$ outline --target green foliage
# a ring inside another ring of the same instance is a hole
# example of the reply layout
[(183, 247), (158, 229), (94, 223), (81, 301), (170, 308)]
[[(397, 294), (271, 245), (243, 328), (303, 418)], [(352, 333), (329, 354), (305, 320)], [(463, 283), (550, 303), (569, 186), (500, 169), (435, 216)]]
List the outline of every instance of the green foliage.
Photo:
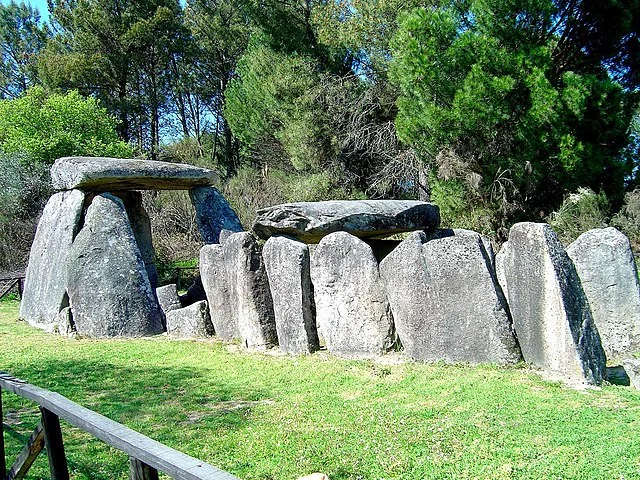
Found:
[(0, 4), (0, 43), (2, 47), (0, 51), (0, 98), (14, 98), (19, 96), (30, 87), (39, 83), (37, 68), (37, 56), (44, 47), (48, 36), (48, 28), (39, 26), (40, 17), (36, 10), (24, 3), (18, 3), (13, 0), (8, 4)]
[[(640, 427), (640, 391), (611, 385), (580, 391), (541, 379), (538, 374), (525, 368), (408, 363), (343, 360), (324, 353), (297, 357), (246, 352), (217, 341), (178, 341), (165, 338), (114, 340), (69, 339), (45, 333), (17, 320), (18, 302), (1, 302), (0, 307), (0, 347), (3, 370), (40, 387), (56, 391), (78, 403), (168, 445), (247, 480), (291, 480), (318, 470), (337, 480), (374, 479), (517, 479), (528, 480), (550, 479), (637, 478), (640, 453), (637, 431)], [(129, 478), (129, 458), (63, 422), (62, 429), (72, 479), (112, 480)], [(15, 458), (41, 415), (36, 405), (3, 390), (3, 411), (12, 433), (5, 436), (7, 458)], [(46, 455), (40, 455), (29, 478), (50, 478)]]
[(132, 157), (131, 147), (119, 140), (115, 131), (116, 121), (94, 98), (84, 99), (76, 90), (63, 95), (59, 94), (47, 95), (41, 87), (34, 87), (23, 96), (16, 99), (0, 101), (0, 149), (6, 154), (20, 155), (23, 163), (50, 165), (56, 158), (73, 155), (84, 155), (122, 157)]
[[(602, 67), (606, 56), (587, 51), (571, 56), (565, 51), (586, 40), (569, 27), (581, 13), (552, 0), (529, 0), (525, 2), (507, 2), (495, 0), (474, 0), (467, 2), (447, 1), (437, 8), (420, 8), (402, 16), (399, 30), (393, 40), (393, 58), (390, 75), (401, 91), (396, 124), (400, 138), (415, 147), (423, 159), (437, 169), (439, 154), (451, 150), (483, 179), (483, 197), (489, 198), (492, 180), (500, 172), (509, 171), (517, 195), (510, 197), (531, 214), (560, 204), (563, 193), (584, 186), (603, 191), (613, 200), (620, 200), (624, 177), (631, 173), (631, 166), (620, 155), (628, 140), (627, 131), (636, 97)], [(620, 30), (592, 32), (592, 36), (608, 36), (612, 42), (628, 34), (627, 26), (622, 26)]]
[[(328, 160), (327, 136), (322, 119), (322, 111), (314, 94), (319, 81), (313, 59), (295, 54), (279, 53), (255, 41), (238, 64), (238, 78), (231, 82), (226, 92), (225, 115), (234, 133), (243, 143), (249, 154), (266, 156), (264, 152), (258, 152), (277, 141), (276, 151), (270, 155), (272, 163), (284, 162), (280, 165), (285, 167), (288, 159), (296, 170), (318, 169)], [(280, 148), (285, 158), (278, 159)]]
[(589, 188), (580, 188), (577, 192), (567, 196), (558, 210), (553, 212), (548, 219), (549, 224), (553, 227), (563, 244), (567, 245), (574, 241), (580, 235), (589, 230), (597, 228), (604, 228), (608, 226), (609, 207), (609, 203), (605, 194), (601, 192), (597, 194)]

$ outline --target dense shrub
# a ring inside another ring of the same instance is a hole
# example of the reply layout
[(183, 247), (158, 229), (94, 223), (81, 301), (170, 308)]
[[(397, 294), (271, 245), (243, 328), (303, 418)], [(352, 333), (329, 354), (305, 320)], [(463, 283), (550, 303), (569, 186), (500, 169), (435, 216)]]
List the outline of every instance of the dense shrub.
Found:
[(579, 188), (577, 192), (569, 195), (565, 198), (559, 209), (551, 214), (548, 219), (549, 224), (553, 227), (563, 244), (567, 245), (572, 242), (581, 234), (591, 229), (598, 228), (604, 228), (608, 226), (609, 203), (604, 193), (596, 193), (592, 190), (588, 188)]

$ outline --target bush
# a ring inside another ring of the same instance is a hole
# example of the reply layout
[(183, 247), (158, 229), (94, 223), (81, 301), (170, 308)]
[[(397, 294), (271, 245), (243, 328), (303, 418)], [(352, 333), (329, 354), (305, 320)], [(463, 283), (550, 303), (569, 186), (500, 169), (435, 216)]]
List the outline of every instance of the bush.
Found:
[(589, 230), (597, 228), (604, 228), (608, 226), (609, 203), (605, 194), (601, 192), (597, 194), (592, 190), (588, 188), (579, 188), (577, 192), (567, 196), (557, 211), (551, 213), (547, 220), (554, 229), (565, 246), (571, 243), (580, 235)]
[(633, 192), (628, 192), (625, 196), (625, 203), (619, 212), (611, 219), (611, 225), (617, 228), (629, 237), (633, 248), (636, 252), (640, 250), (640, 188), (636, 188)]

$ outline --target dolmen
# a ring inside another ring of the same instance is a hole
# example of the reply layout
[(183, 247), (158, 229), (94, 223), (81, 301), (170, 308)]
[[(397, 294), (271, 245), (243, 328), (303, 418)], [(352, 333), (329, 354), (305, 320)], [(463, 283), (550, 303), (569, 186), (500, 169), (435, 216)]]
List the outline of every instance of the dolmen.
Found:
[[(213, 171), (188, 165), (132, 159), (119, 159), (96, 157), (67, 157), (56, 160), (51, 170), (52, 184), (58, 190), (47, 203), (38, 226), (30, 254), (19, 316), (36, 327), (67, 334), (71, 328), (84, 337), (135, 337), (159, 334), (167, 329), (167, 317), (160, 305), (156, 291), (158, 279), (149, 218), (143, 207), (141, 190), (185, 189), (189, 191), (204, 243), (218, 242), (221, 231), (241, 231), (242, 227), (236, 215), (212, 184), (217, 178)], [(180, 319), (188, 318), (189, 329), (210, 321), (208, 313), (203, 313), (203, 304), (190, 309), (192, 315), (173, 315), (169, 325), (175, 332), (184, 332), (186, 327), (179, 327)], [(198, 331), (212, 333), (214, 329), (206, 325)]]

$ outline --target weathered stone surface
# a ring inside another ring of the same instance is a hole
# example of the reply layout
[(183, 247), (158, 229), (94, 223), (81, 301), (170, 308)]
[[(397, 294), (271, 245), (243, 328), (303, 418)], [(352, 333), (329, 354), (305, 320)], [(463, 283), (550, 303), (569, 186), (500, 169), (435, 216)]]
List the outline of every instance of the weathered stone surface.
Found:
[(57, 333), (64, 337), (72, 337), (76, 335), (75, 325), (74, 324), (70, 307), (65, 307), (58, 313), (52, 326), (51, 333)]
[(33, 325), (42, 327), (53, 322), (59, 311), (68, 305), (66, 296), (67, 282), (67, 265), (70, 248), (79, 227), (85, 198), (84, 193), (78, 190), (54, 194), (49, 200), (42, 214), (31, 249), (20, 309), (20, 317)]
[(223, 245), (216, 244), (206, 245), (201, 249), (200, 258), (201, 277), (210, 305), (212, 321), (217, 334), (224, 339), (239, 338), (247, 348), (266, 348), (278, 343), (271, 296), (259, 245), (248, 232), (239, 232), (230, 236)]
[(224, 197), (216, 188), (208, 186), (194, 188), (188, 191), (196, 213), (197, 224), (203, 240), (205, 244), (216, 243), (223, 243), (220, 238), (221, 232), (224, 230), (234, 233), (243, 231), (243, 228), (237, 215)]
[(213, 325), (217, 336), (228, 341), (240, 338), (237, 321), (237, 314), (234, 300), (232, 296), (228, 271), (230, 267), (225, 260), (223, 246), (218, 244), (209, 244), (201, 247), (199, 261), (201, 277), (206, 294)]
[(120, 159), (100, 157), (65, 157), (56, 160), (51, 170), (52, 184), (55, 189), (66, 190), (77, 188), (83, 190), (101, 192), (123, 190), (182, 190), (189, 189), (199, 186), (212, 184), (216, 180), (216, 175), (213, 171), (189, 165), (147, 160), (129, 159)]
[(626, 236), (614, 228), (592, 230), (583, 234), (567, 248), (567, 253), (574, 263), (585, 293), (609, 363), (616, 364), (620, 360), (640, 351), (640, 290), (636, 265), (630, 243)]
[(365, 242), (345, 232), (335, 232), (323, 238), (314, 251), (311, 261), (311, 278), (313, 283), (318, 329), (325, 340), (329, 351), (341, 355), (370, 356), (379, 355), (393, 348), (397, 343), (390, 309), (379, 274), (377, 261), (371, 249)]
[(508, 301), (518, 339), (525, 361), (552, 372), (558, 373), (571, 380), (579, 380), (594, 384), (602, 383), (606, 360), (587, 300), (574, 266), (552, 229), (546, 224), (525, 222), (516, 224), (511, 228), (508, 241), (498, 253), (496, 263), (501, 272), (499, 276), (506, 285)]
[(84, 226), (77, 235), (70, 251), (68, 265), (68, 294), (74, 322), (79, 334), (94, 337), (134, 337), (157, 334), (163, 332), (161, 312), (145, 270), (144, 264), (121, 200), (109, 194), (104, 194), (95, 197), (87, 210)]
[(182, 305), (178, 295), (177, 288), (176, 284), (170, 284), (160, 287), (156, 288), (156, 294), (161, 311), (166, 315), (168, 312), (182, 308)]
[(155, 251), (152, 241), (152, 237), (151, 222), (149, 216), (144, 208), (142, 194), (135, 191), (110, 192), (119, 198), (123, 201), (130, 224), (144, 263), (151, 286), (154, 290), (158, 285), (158, 276)]
[(625, 371), (628, 376), (630, 381), (630, 385), (636, 389), (640, 389), (640, 359), (627, 359), (622, 362)]
[(166, 315), (167, 331), (168, 335), (184, 338), (206, 338), (214, 335), (214, 328), (212, 324), (207, 303), (206, 301), (200, 301), (186, 307), (169, 311)]
[(310, 275), (310, 259), (308, 246), (300, 242), (284, 237), (271, 237), (265, 244), (263, 250), (263, 256), (273, 302), (278, 341), (280, 349), (286, 353), (299, 354), (306, 354), (311, 353), (319, 349), (319, 344), (313, 305), (313, 294)]
[(333, 232), (344, 231), (361, 238), (374, 237), (415, 230), (434, 230), (440, 223), (439, 207), (429, 203), (417, 201), (383, 200), (368, 200), (366, 201), (334, 201), (293, 203), (273, 206), (259, 210), (253, 226), (254, 232), (261, 238), (266, 239), (273, 235), (287, 235), (307, 243), (317, 243), (323, 237)]
[(228, 238), (223, 246), (225, 258), (229, 261), (229, 275), (232, 299), (236, 302), (238, 329), (243, 343), (249, 348), (266, 348), (277, 344), (277, 334), (272, 300), (267, 277), (261, 254), (261, 248), (251, 234), (247, 232), (240, 232), (232, 235)]
[(380, 263), (380, 270), (391, 306), (397, 332), (406, 354), (412, 358), (425, 361), (437, 361), (510, 364), (521, 360), (521, 354), (515, 338), (505, 299), (496, 279), (490, 255), (487, 251), (480, 235), (469, 231), (461, 231), (427, 241), (426, 234), (416, 231)]

